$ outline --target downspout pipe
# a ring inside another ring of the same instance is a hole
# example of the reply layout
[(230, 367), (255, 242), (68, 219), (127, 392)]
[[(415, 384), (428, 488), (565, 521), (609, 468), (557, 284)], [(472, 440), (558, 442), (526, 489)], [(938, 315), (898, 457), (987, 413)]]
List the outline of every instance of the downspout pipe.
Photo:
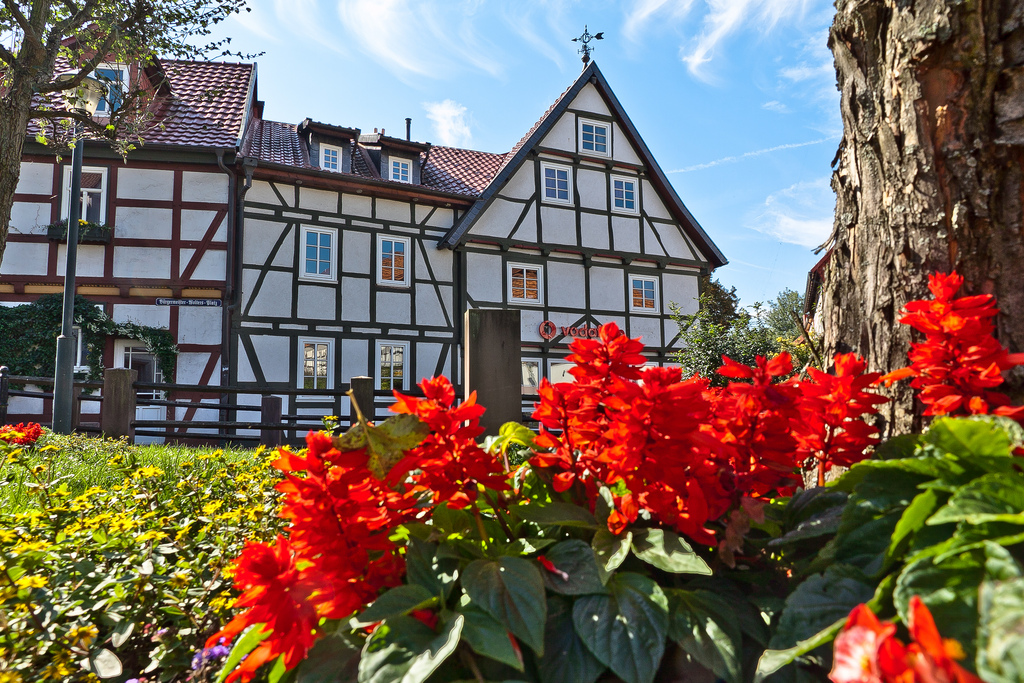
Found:
[[(225, 150), (219, 148), (216, 152), (217, 164), (221, 171), (227, 175), (229, 179), (226, 248), (225, 292), (222, 307), (222, 329), (220, 386), (228, 386), (230, 379), (231, 356), (230, 339), (230, 324), (231, 310), (230, 303), (234, 288), (234, 272), (236, 232), (233, 224), (236, 220), (237, 208), (236, 196), (237, 192), (237, 178), (235, 172), (224, 163)], [(220, 394), (220, 403), (224, 405), (230, 402), (230, 396), (226, 394)], [(220, 417), (221, 422), (231, 421), (226, 411), (220, 410)]]

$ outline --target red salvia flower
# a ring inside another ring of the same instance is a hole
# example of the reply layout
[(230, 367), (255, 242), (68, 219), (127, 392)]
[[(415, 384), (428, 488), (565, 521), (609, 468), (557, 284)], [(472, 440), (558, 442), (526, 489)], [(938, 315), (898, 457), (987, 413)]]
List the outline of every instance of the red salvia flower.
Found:
[(30, 445), (35, 443), (39, 439), (43, 432), (42, 426), (37, 423), (19, 423), (16, 425), (8, 425), (0, 426), (0, 441), (4, 441), (10, 444), (19, 445)]

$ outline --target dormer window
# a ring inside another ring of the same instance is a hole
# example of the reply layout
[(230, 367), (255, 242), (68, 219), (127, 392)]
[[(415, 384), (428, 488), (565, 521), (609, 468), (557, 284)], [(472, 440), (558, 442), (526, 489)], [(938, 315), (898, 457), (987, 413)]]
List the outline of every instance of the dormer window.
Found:
[(94, 71), (92, 75), (106, 87), (107, 92), (104, 98), (100, 100), (95, 116), (108, 116), (119, 108), (123, 101), (125, 88), (129, 78), (128, 66), (113, 64), (100, 64)]
[(393, 181), (407, 183), (412, 182), (412, 174), (411, 161), (404, 159), (397, 159), (390, 159), (389, 179)]
[(341, 172), (343, 155), (341, 148), (329, 145), (321, 145), (321, 169), (334, 172)]

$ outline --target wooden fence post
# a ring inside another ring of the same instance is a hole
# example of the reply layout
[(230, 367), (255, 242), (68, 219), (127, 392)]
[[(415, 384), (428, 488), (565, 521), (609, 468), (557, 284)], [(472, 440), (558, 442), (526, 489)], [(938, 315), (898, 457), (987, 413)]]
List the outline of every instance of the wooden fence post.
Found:
[(522, 383), (520, 310), (470, 309), (465, 312), (465, 366), (465, 396), (476, 390), (477, 402), (487, 409), (480, 422), (487, 435), (496, 435), (502, 424), (512, 421), (519, 423), (522, 419)]
[(138, 371), (131, 369), (109, 368), (104, 370), (101, 417), (101, 431), (108, 437), (116, 438), (127, 436), (130, 442), (134, 442), (134, 429), (131, 424), (136, 414), (136, 393), (133, 385), (138, 376)]
[(6, 366), (0, 366), (0, 425), (6, 425), (7, 421), (9, 397), (9, 368)]
[(358, 423), (357, 415), (355, 406), (358, 405), (367, 421), (375, 421), (374, 378), (365, 376), (358, 376), (350, 378), (350, 388), (352, 392), (350, 399), (350, 425), (354, 425)]
[[(261, 400), (261, 413), (260, 422), (265, 425), (273, 424), (277, 425), (281, 424), (282, 416), (282, 399), (278, 396), (263, 396)], [(281, 430), (269, 429), (261, 429), (260, 443), (266, 446), (275, 448), (281, 446), (283, 439), (283, 433)]]

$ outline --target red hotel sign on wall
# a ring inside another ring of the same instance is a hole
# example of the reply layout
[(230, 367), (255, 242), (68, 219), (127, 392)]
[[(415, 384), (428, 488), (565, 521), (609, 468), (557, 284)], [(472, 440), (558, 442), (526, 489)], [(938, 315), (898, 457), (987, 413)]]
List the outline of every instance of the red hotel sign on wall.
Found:
[(549, 340), (555, 337), (560, 330), (562, 336), (569, 336), (577, 338), (598, 338), (598, 328), (583, 326), (575, 327), (563, 326), (559, 327), (549, 320), (544, 320), (539, 327), (539, 334), (544, 340)]

